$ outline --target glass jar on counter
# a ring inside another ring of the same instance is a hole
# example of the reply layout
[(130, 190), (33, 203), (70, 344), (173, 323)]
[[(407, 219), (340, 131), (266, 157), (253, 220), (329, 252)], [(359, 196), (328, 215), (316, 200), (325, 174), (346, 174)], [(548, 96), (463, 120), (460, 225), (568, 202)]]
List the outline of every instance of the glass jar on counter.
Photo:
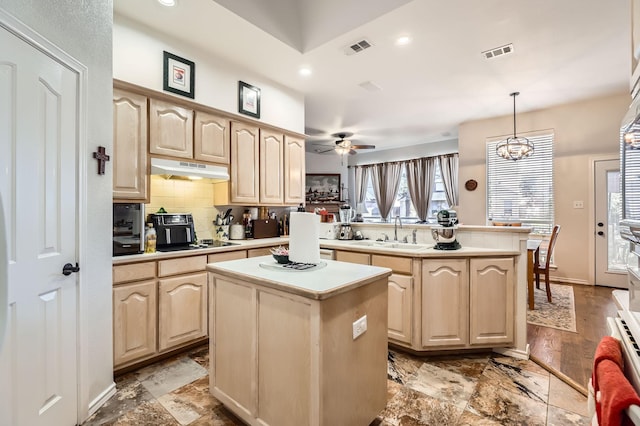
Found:
[(147, 223), (145, 233), (145, 238), (144, 253), (156, 253), (156, 247), (157, 235), (152, 223)]

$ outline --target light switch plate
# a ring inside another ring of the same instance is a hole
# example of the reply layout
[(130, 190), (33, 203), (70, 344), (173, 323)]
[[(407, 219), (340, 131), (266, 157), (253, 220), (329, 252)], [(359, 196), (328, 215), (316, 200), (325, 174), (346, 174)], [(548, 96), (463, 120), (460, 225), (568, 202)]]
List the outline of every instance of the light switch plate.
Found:
[(353, 323), (353, 340), (354, 340), (361, 335), (367, 330), (367, 316), (365, 315), (354, 322)]

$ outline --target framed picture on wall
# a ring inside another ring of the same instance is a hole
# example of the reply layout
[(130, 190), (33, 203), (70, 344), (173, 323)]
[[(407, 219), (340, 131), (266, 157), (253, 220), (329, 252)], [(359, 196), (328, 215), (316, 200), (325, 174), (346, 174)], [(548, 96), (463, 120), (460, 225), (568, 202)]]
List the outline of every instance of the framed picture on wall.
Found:
[(194, 98), (195, 94), (195, 63), (165, 51), (163, 51), (163, 90), (178, 94), (190, 98)]
[(340, 201), (340, 174), (306, 174), (305, 185), (306, 197), (306, 201), (311, 202), (323, 202)]
[(260, 118), (260, 95), (261, 97), (260, 89), (242, 81), (239, 81), (238, 94), (238, 103), (239, 113), (251, 116), (256, 118)]

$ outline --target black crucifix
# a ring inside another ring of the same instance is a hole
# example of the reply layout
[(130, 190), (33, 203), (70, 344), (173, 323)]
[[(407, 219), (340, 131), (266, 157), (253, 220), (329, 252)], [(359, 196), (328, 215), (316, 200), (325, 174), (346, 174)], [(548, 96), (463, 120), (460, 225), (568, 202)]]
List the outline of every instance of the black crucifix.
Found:
[(98, 174), (102, 176), (105, 172), (105, 162), (110, 160), (110, 156), (106, 155), (106, 151), (105, 147), (99, 146), (98, 151), (93, 153), (93, 158), (97, 159), (98, 161)]

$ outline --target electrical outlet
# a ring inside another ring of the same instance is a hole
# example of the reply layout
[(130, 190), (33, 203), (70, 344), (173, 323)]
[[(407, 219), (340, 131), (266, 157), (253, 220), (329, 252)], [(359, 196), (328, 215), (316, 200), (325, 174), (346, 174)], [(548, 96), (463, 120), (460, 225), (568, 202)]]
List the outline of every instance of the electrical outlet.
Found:
[(582, 209), (584, 208), (584, 204), (583, 201), (574, 201), (573, 204), (573, 208), (576, 209)]
[(367, 330), (367, 316), (365, 315), (352, 323), (353, 329), (353, 340), (354, 340), (361, 335)]

